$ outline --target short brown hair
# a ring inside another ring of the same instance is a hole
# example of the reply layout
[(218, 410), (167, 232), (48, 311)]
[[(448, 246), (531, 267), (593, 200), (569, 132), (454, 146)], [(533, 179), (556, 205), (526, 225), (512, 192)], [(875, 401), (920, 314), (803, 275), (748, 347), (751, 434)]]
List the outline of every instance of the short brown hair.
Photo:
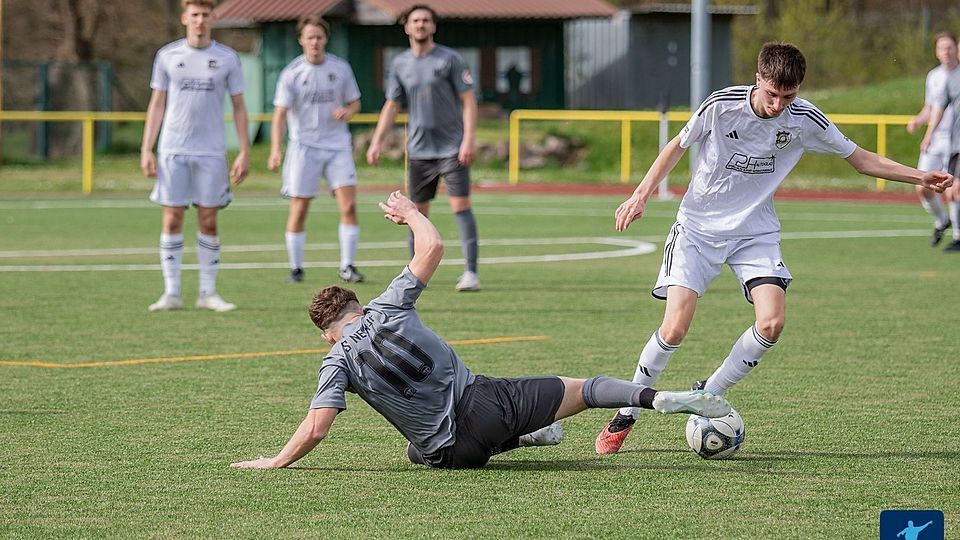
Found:
[(189, 5), (195, 5), (203, 7), (207, 7), (211, 9), (215, 8), (217, 4), (217, 0), (181, 0), (181, 7), (184, 12)]
[(761, 77), (781, 89), (789, 89), (799, 87), (805, 76), (806, 61), (801, 51), (795, 45), (779, 42), (768, 42), (762, 47), (758, 56), (758, 72)]
[(405, 25), (410, 15), (415, 11), (420, 10), (424, 10), (428, 11), (431, 15), (432, 20), (435, 25), (438, 21), (438, 17), (436, 11), (431, 7), (425, 4), (415, 4), (403, 12), (400, 17), (399, 21), (401, 25)]
[(309, 315), (311, 320), (319, 329), (324, 330), (344, 316), (347, 311), (360, 309), (360, 305), (355, 293), (351, 290), (335, 286), (328, 286), (315, 293), (309, 307)]
[(305, 27), (309, 25), (314, 25), (322, 28), (328, 40), (330, 36), (330, 28), (329, 23), (318, 14), (303, 16), (298, 20), (297, 27), (297, 34), (300, 35)]
[(953, 32), (947, 31), (941, 31), (936, 34), (933, 39), (933, 43), (936, 44), (939, 40), (944, 38), (949, 39), (955, 44), (958, 44), (957, 37)]

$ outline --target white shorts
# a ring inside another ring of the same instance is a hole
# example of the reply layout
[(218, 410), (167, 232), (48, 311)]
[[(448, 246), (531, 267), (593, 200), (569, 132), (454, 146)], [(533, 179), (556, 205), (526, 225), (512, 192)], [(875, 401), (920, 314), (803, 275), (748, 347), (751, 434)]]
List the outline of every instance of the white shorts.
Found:
[(666, 300), (667, 288), (672, 285), (679, 285), (695, 291), (699, 297), (704, 295), (710, 283), (720, 274), (723, 264), (727, 264), (740, 282), (747, 301), (752, 303), (752, 297), (746, 283), (757, 278), (777, 278), (785, 288), (793, 279), (783, 260), (780, 248), (780, 234), (776, 232), (748, 238), (728, 238), (706, 237), (691, 232), (676, 222), (666, 238), (663, 263), (652, 296)]
[(289, 142), (283, 165), (281, 194), (285, 197), (314, 198), (318, 192), (321, 179), (325, 180), (331, 192), (345, 186), (355, 186), (357, 182), (355, 166), (351, 149), (333, 150), (305, 146), (293, 141)]
[(951, 152), (947, 151), (934, 153), (929, 151), (920, 153), (917, 169), (924, 172), (937, 171), (947, 171)]
[(211, 208), (224, 208), (231, 202), (232, 198), (226, 160), (225, 156), (162, 155), (158, 155), (157, 171), (157, 179), (150, 196), (150, 201), (164, 206), (177, 207), (188, 207), (191, 203), (196, 206)]

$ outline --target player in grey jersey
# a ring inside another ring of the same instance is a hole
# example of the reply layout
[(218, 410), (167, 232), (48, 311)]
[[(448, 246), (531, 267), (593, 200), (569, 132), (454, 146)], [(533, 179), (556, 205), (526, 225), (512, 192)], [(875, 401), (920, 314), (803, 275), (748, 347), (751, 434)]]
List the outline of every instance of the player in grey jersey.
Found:
[(353, 391), (394, 425), (409, 442), (406, 453), (413, 463), (442, 468), (481, 468), (492, 455), (513, 449), (525, 443), (538, 443), (529, 436), (563, 418), (593, 407), (637, 406), (665, 413), (690, 413), (713, 417), (727, 415), (731, 406), (722, 398), (703, 391), (660, 392), (650, 387), (606, 377), (579, 379), (552, 376), (515, 379), (501, 379), (472, 374), (449, 344), (422, 323), (414, 305), (441, 262), (444, 247), (438, 231), (410, 200), (397, 191), (381, 206), (386, 218), (398, 224), (407, 224), (415, 235), (414, 257), (384, 293), (362, 308), (353, 292), (333, 285), (316, 292), (310, 307), (310, 317), (332, 347), (320, 366), (318, 387), (307, 415), (278, 456), (231, 464), (241, 468), (277, 468), (289, 466), (312, 450), (327, 434), (338, 414), (346, 408), (345, 391)]
[(440, 176), (444, 178), (451, 208), (458, 225), (465, 268), (456, 285), (457, 291), (476, 291), (481, 288), (477, 268), (479, 242), (476, 221), (471, 205), (469, 167), (474, 158), (477, 101), (473, 88), (473, 78), (460, 55), (455, 51), (434, 42), (437, 18), (434, 10), (428, 6), (417, 3), (400, 18), (411, 47), (392, 60), (386, 83), (386, 99), (367, 153), (367, 161), (374, 166), (379, 162), (382, 141), (402, 106), (407, 105), (409, 133), (408, 139), (409, 169), (408, 193), (423, 214), (428, 215), (431, 200), (436, 196)]
[[(633, 382), (653, 385), (688, 332), (698, 301), (726, 263), (740, 282), (746, 300), (754, 305), (756, 320), (736, 341), (726, 359), (709, 378), (695, 386), (720, 395), (749, 374), (778, 340), (785, 324), (786, 290), (792, 278), (780, 251), (780, 224), (773, 205), (773, 194), (806, 150), (843, 156), (860, 174), (923, 186), (941, 193), (954, 182), (952, 175), (942, 172), (922, 172), (860, 148), (846, 137), (813, 104), (797, 96), (805, 74), (806, 60), (796, 46), (780, 43), (766, 43), (759, 52), (755, 86), (734, 86), (711, 94), (695, 112), (681, 132), (660, 153), (635, 191), (615, 212), (615, 228), (621, 232), (644, 214), (646, 201), (690, 145), (696, 142), (703, 144), (691, 166), (694, 173), (664, 247), (663, 263), (652, 296), (667, 301), (663, 321), (640, 352)], [(609, 454), (619, 451), (640, 412), (635, 408), (622, 408), (599, 434), (594, 445), (598, 453)]]

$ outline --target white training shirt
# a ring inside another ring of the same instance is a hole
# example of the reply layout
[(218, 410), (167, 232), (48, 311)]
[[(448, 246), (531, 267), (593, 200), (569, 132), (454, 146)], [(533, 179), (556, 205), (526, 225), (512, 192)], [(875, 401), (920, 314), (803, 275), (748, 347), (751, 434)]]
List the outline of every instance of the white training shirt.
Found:
[[(947, 80), (952, 71), (948, 71), (945, 66), (940, 65), (928, 72), (925, 85), (925, 105), (935, 108), (942, 108), (947, 101)], [(934, 131), (927, 151), (934, 154), (949, 153), (950, 149), (951, 130), (954, 124), (954, 107), (945, 107), (942, 119)]]
[(225, 132), (222, 105), (225, 94), (228, 90), (232, 97), (244, 92), (244, 82), (239, 55), (233, 49), (214, 41), (207, 47), (202, 49), (191, 47), (184, 38), (167, 45), (159, 50), (154, 61), (151, 89), (167, 92), (166, 107), (159, 142), (158, 153), (163, 154), (210, 156), (223, 156), (226, 151)]
[(327, 53), (323, 63), (315, 65), (311, 63), (302, 55), (293, 60), (281, 73), (277, 83), (274, 105), (288, 109), (287, 116), (290, 140), (311, 147), (336, 150), (351, 149), (351, 136), (346, 123), (333, 119), (333, 111), (361, 98), (361, 94), (350, 65), (340, 58)]
[(808, 101), (798, 98), (776, 118), (765, 119), (758, 116), (750, 105), (751, 86), (734, 86), (712, 93), (697, 110), (680, 133), (680, 145), (685, 149), (697, 142), (702, 143), (692, 166), (694, 171), (689, 187), (681, 202), (677, 221), (686, 228), (706, 236), (727, 237), (749, 237), (781, 230), (774, 208), (773, 195), (805, 151), (834, 154), (846, 158), (856, 150), (857, 145), (844, 136), (819, 110)]

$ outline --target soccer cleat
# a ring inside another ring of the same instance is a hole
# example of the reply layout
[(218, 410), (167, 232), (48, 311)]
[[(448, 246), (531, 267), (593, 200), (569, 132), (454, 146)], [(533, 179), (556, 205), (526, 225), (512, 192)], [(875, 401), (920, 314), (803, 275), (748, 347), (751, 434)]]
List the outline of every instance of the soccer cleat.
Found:
[(154, 303), (148, 307), (148, 311), (155, 312), (177, 310), (183, 309), (184, 305), (181, 296), (165, 293)]
[(339, 270), (338, 275), (342, 281), (350, 283), (358, 283), (364, 281), (364, 275), (359, 272), (356, 267), (351, 264), (344, 267)]
[(665, 414), (686, 413), (713, 418), (725, 416), (730, 413), (731, 407), (725, 398), (702, 390), (694, 390), (692, 391), (678, 391), (674, 392), (660, 391), (654, 396), (653, 403), (654, 409)]
[(618, 452), (622, 446), (626, 438), (636, 421), (634, 417), (622, 414), (618, 411), (613, 418), (598, 435), (595, 442), (595, 449), (598, 454), (613, 454)]
[(952, 226), (952, 222), (948, 219), (947, 221), (940, 226), (935, 226), (931, 238), (931, 247), (937, 246), (940, 243), (945, 231)]
[(557, 421), (545, 427), (528, 434), (519, 437), (519, 442), (520, 446), (547, 446), (559, 444), (563, 438), (563, 431), (560, 422)]
[(465, 271), (459, 279), (456, 285), (456, 290), (461, 292), (476, 291), (480, 291), (480, 283), (478, 275), (474, 272), (470, 271)]
[(960, 239), (954, 240), (943, 249), (944, 252), (960, 252)]
[(225, 301), (218, 294), (212, 294), (198, 298), (196, 305), (197, 309), (209, 310), (217, 312), (227, 312), (236, 309), (236, 305)]
[(705, 388), (707, 380), (705, 378), (704, 380), (699, 380), (694, 382), (692, 386), (691, 390), (695, 391), (700, 390), (705, 390)]
[(302, 268), (297, 268), (292, 270), (289, 276), (287, 281), (291, 283), (301, 283), (304, 279), (304, 272)]

